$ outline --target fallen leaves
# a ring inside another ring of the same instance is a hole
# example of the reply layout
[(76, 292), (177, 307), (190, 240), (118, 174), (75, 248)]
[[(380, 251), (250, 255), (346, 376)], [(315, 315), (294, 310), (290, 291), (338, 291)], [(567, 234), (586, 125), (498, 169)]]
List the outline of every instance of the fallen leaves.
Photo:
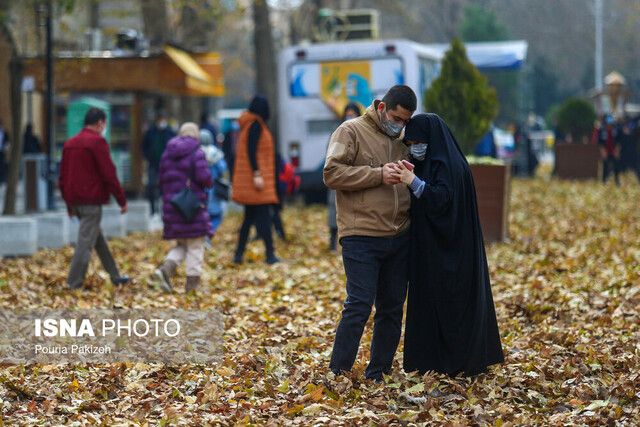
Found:
[[(468, 380), (429, 373), (421, 377), (401, 370), (402, 342), (391, 373), (381, 385), (364, 380), (373, 321), (369, 321), (352, 374), (336, 377), (327, 370), (336, 325), (344, 302), (344, 274), (340, 256), (329, 252), (325, 207), (288, 206), (283, 213), (289, 243), (276, 240), (276, 252), (285, 262), (271, 266), (265, 265), (262, 242), (251, 242), (246, 257), (253, 262), (237, 266), (231, 263), (241, 217), (236, 212), (227, 216), (207, 253), (200, 295), (162, 294), (148, 278), (172, 244), (161, 240), (159, 233), (133, 234), (111, 246), (117, 261), (135, 280), (124, 289), (113, 288), (94, 255), (83, 292), (69, 292), (65, 280), (73, 248), (40, 251), (32, 257), (0, 260), (0, 308), (151, 308), (218, 309), (225, 314), (224, 360), (217, 365), (101, 364), (0, 366), (0, 424), (78, 424), (238, 425), (259, 424), (280, 425), (337, 424), (406, 425), (410, 423), (506, 425), (529, 424), (640, 424), (640, 398), (640, 266), (640, 187), (631, 176), (625, 176), (621, 189), (596, 183), (514, 179), (512, 187), (509, 243), (486, 246), (496, 308), (506, 360), (486, 374)], [(184, 267), (179, 268), (176, 284), (177, 291), (184, 290)]]

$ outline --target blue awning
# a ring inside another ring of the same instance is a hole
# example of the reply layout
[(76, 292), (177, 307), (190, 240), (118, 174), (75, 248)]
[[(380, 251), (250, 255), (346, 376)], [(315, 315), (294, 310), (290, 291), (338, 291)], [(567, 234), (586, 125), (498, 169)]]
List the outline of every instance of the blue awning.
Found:
[[(525, 40), (516, 40), (515, 41), (493, 42), (469, 42), (464, 44), (470, 61), (481, 71), (514, 70), (520, 69), (526, 60), (528, 44)], [(434, 44), (430, 46), (444, 53), (450, 48), (450, 44)]]

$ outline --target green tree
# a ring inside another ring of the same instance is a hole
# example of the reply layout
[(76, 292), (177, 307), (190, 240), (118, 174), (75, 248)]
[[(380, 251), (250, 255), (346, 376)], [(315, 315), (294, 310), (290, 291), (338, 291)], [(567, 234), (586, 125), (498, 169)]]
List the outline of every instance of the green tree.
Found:
[(573, 142), (581, 142), (592, 132), (595, 120), (597, 116), (593, 106), (586, 100), (578, 98), (569, 98), (562, 106), (559, 111), (557, 116), (559, 128), (565, 132), (571, 134)]
[(507, 27), (500, 23), (494, 13), (486, 10), (478, 5), (469, 4), (464, 7), (464, 15), (463, 19), (458, 27), (457, 33), (462, 40), (466, 42), (495, 41), (507, 40), (509, 38)]
[(435, 80), (430, 88), (425, 92), (424, 101), (425, 110), (438, 114), (446, 121), (453, 131), (462, 150), (467, 155), (473, 152), (474, 145), (488, 132), (492, 120), (496, 117), (498, 110), (498, 102), (494, 88), (488, 86), (488, 81), (468, 59), (464, 45), (457, 37), (452, 43), (451, 48), (446, 53), (442, 63), (441, 75)]

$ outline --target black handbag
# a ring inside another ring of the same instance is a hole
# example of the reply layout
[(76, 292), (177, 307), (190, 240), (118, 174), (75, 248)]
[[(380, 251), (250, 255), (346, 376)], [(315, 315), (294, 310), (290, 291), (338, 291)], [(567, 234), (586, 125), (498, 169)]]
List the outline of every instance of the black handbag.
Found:
[(214, 195), (219, 199), (227, 201), (230, 199), (231, 186), (230, 182), (221, 178), (215, 179), (214, 188)]
[(191, 188), (191, 181), (193, 174), (195, 149), (191, 155), (189, 175), (187, 179), (185, 187), (181, 191), (177, 193), (170, 199), (170, 203), (186, 222), (192, 222), (198, 213), (203, 207), (203, 205), (201, 201)]

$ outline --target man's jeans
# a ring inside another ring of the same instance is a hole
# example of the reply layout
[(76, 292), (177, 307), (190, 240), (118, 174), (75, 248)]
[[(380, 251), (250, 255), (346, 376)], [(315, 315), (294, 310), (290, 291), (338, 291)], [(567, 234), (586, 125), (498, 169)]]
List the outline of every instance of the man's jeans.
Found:
[(389, 374), (401, 334), (403, 310), (407, 289), (410, 236), (407, 232), (400, 236), (390, 237), (347, 236), (341, 240), (343, 260), (347, 281), (346, 287), (347, 297), (336, 333), (330, 367), (333, 372), (350, 371), (356, 358), (363, 331), (371, 312), (371, 308), (375, 304), (374, 328), (370, 354), (371, 359), (365, 373), (367, 379), (381, 379), (383, 373)]

